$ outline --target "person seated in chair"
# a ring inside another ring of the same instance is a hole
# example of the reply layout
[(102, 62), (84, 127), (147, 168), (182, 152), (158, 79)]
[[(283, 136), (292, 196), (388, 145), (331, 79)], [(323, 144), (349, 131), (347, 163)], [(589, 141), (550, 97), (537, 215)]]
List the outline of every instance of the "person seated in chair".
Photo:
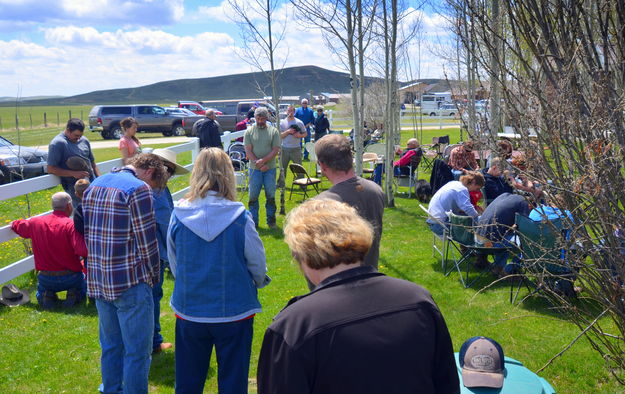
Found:
[(58, 301), (57, 292), (67, 291), (66, 299), (62, 305), (68, 307), (76, 305), (84, 301), (86, 293), (86, 284), (83, 272), (83, 265), (79, 256), (87, 257), (87, 249), (82, 235), (76, 231), (71, 216), (73, 209), (71, 196), (65, 192), (58, 192), (53, 195), (51, 199), (53, 210), (52, 214), (13, 221), (10, 228), (19, 236), (32, 240), (32, 245), (35, 262), (35, 268), (38, 272), (38, 281), (36, 297), (42, 309), (52, 309)]
[(459, 180), (460, 176), (470, 171), (475, 171), (479, 170), (479, 166), (476, 160), (473, 152), (474, 144), (472, 141), (465, 141), (461, 145), (456, 147), (451, 150), (448, 163), (452, 170), (452, 174), (454, 175), (454, 180)]
[(484, 178), (482, 174), (478, 172), (470, 172), (460, 177), (460, 181), (450, 181), (440, 188), (434, 195), (430, 201), (428, 212), (431, 217), (425, 221), (436, 235), (442, 236), (446, 228), (438, 222), (447, 224), (449, 220), (447, 214), (450, 211), (456, 214), (470, 216), (476, 219), (480, 215), (471, 203), (469, 192), (479, 190), (484, 184)]
[[(476, 241), (489, 247), (512, 247), (513, 245), (511, 241), (514, 236), (513, 226), (514, 226), (516, 212), (526, 216), (530, 213), (530, 208), (528, 203), (524, 196), (505, 192), (500, 195), (489, 204), (481, 216), (478, 221), (476, 233)], [(497, 276), (514, 273), (515, 269), (515, 264), (506, 265), (509, 254), (508, 250), (494, 255), (494, 262), (491, 270)], [(485, 267), (488, 263), (486, 260), (487, 255), (479, 255), (477, 265)]]
[(401, 155), (400, 159), (394, 162), (393, 164), (395, 168), (395, 176), (407, 176), (411, 175), (411, 171), (415, 170), (419, 164), (423, 155), (423, 152), (420, 147), (419, 141), (415, 138), (412, 138), (407, 141), (407, 146), (405, 150), (397, 149), (396, 154)]
[(484, 192), (486, 200), (489, 204), (499, 196), (505, 193), (513, 193), (513, 188), (511, 185), (511, 180), (505, 178), (504, 173), (503, 164), (500, 158), (495, 158), (491, 160), (490, 167), (482, 170), (485, 180)]
[[(420, 163), (423, 153), (420, 147), (419, 141), (415, 138), (412, 138), (407, 141), (407, 146), (405, 150), (397, 149), (395, 153), (401, 155), (400, 159), (393, 163), (394, 169), (394, 176), (399, 177), (409, 177), (416, 169)], [(383, 173), (385, 172), (385, 168), (383, 164), (378, 164), (375, 168), (373, 177), (373, 181), (380, 185), (381, 185)]]

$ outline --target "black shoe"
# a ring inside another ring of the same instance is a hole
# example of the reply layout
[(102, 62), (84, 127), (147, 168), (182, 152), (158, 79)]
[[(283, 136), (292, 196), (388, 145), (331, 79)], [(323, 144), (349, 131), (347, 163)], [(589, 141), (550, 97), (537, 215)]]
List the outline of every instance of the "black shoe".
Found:
[(56, 307), (59, 300), (57, 295), (53, 292), (49, 291), (45, 291), (43, 294), (42, 301), (40, 305), (42, 309), (47, 310), (52, 309)]
[(78, 305), (84, 301), (84, 297), (81, 295), (80, 290), (75, 289), (71, 289), (67, 291), (66, 298), (62, 303), (63, 307), (73, 307), (77, 305)]

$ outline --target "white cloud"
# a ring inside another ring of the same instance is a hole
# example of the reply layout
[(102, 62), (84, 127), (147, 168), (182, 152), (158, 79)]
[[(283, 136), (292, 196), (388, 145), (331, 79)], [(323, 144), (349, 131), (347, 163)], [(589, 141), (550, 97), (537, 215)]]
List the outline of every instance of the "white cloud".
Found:
[(122, 23), (130, 23), (138, 25), (156, 26), (172, 24), (182, 19), (184, 12), (183, 0), (42, 0), (0, 0), (0, 28), (21, 28), (29, 27), (36, 23), (72, 24), (80, 22), (86, 24), (97, 22), (111, 23), (115, 24)]
[(223, 1), (223, 2), (216, 6), (202, 6), (198, 7), (197, 13), (193, 18), (197, 19), (215, 20), (228, 23), (232, 22), (232, 18), (233, 16), (231, 7), (227, 1)]

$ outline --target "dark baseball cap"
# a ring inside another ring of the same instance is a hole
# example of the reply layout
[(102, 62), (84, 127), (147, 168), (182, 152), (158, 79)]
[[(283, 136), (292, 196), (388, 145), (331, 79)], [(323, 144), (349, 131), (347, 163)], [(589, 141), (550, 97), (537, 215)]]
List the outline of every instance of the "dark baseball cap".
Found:
[(462, 368), (462, 378), (464, 386), (469, 388), (474, 387), (502, 388), (504, 381), (504, 354), (502, 348), (495, 340), (485, 337), (479, 336), (468, 339), (461, 347), (459, 354), (459, 361)]

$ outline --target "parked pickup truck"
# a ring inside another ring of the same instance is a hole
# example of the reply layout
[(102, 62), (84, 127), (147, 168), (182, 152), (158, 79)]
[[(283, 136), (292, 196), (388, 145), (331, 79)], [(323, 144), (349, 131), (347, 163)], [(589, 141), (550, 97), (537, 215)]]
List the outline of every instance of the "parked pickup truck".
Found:
[(258, 100), (246, 100), (242, 101), (230, 100), (225, 100), (221, 101), (203, 101), (200, 103), (206, 107), (215, 108), (223, 113), (222, 115), (217, 115), (217, 120), (220, 124), (222, 131), (234, 131), (236, 124), (246, 118), (249, 111), (253, 106), (256, 103), (261, 106), (267, 107), (271, 113), (275, 114), (275, 109), (272, 104)]
[(123, 134), (120, 124), (120, 121), (127, 117), (132, 117), (136, 119), (139, 125), (138, 131), (147, 132), (160, 132), (165, 136), (183, 136), (186, 134), (185, 129), (185, 117), (174, 114), (169, 114), (160, 106), (148, 104), (141, 104), (139, 105), (104, 105), (94, 106), (90, 112), (89, 117), (89, 127), (91, 131), (100, 131), (104, 139), (119, 139)]

